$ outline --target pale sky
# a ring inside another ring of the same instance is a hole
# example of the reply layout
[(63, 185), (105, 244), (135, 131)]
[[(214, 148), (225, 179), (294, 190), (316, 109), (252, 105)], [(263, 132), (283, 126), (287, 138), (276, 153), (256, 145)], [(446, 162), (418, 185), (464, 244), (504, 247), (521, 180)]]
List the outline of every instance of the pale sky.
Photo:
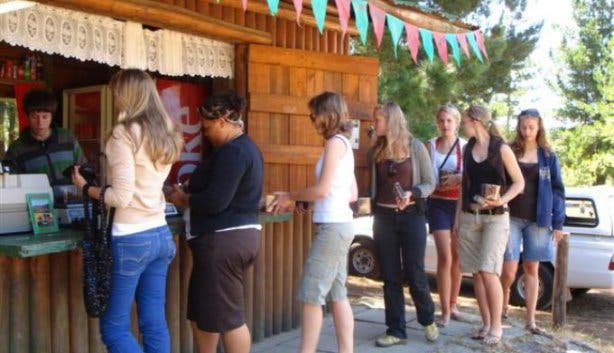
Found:
[(527, 92), (520, 99), (519, 109), (532, 107), (537, 108), (545, 119), (547, 127), (560, 126), (562, 123), (553, 119), (555, 111), (561, 104), (561, 98), (547, 86), (546, 81), (554, 79), (559, 70), (549, 53), (558, 48), (563, 38), (565, 28), (570, 27), (574, 29), (575, 25), (572, 15), (572, 6), (570, 0), (533, 0), (528, 2), (526, 10), (523, 17), (523, 21), (528, 24), (544, 21), (539, 41), (529, 60), (534, 67), (535, 76), (523, 85)]

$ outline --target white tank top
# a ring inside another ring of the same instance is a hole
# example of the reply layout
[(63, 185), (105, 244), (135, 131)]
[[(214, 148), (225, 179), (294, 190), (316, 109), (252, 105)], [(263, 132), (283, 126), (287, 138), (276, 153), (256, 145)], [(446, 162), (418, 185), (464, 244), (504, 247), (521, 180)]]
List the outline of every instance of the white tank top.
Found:
[[(349, 204), (351, 199), (354, 176), (354, 157), (350, 142), (345, 136), (339, 134), (332, 137), (341, 139), (344, 143), (346, 147), (346, 152), (336, 164), (331, 187), (329, 193), (323, 198), (314, 202), (314, 206), (313, 223), (344, 223), (353, 221), (353, 214)], [(319, 180), (321, 175), (324, 156), (324, 152), (320, 157), (316, 165), (316, 180)]]
[(447, 153), (440, 153), (436, 148), (436, 142), (437, 138), (432, 138), (429, 142), (429, 147), (431, 159), (435, 180), (439, 180), (439, 172), (440, 166), (442, 171), (456, 171), (458, 167), (459, 172), (462, 171), (462, 155), (459, 161), (458, 156), (462, 154), (462, 150), (467, 141), (462, 138), (459, 138), (459, 144), (455, 146), (455, 148), (450, 155), (443, 166), (442, 165), (446, 157)]

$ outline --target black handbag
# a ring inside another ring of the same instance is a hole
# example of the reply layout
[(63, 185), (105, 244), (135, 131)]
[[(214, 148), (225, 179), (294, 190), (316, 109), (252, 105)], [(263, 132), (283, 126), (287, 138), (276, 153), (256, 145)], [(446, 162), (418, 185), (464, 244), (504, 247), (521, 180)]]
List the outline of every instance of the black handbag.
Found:
[[(111, 208), (108, 212), (104, 203), (104, 195), (107, 185), (101, 189), (100, 199), (95, 203), (87, 196), (87, 190), (83, 191), (84, 203), (85, 226), (86, 228), (85, 235), (83, 239), (83, 287), (84, 301), (87, 314), (92, 317), (99, 317), (105, 312), (110, 295), (111, 285), (112, 258), (111, 247), (111, 229), (115, 208)], [(92, 205), (90, 215), (90, 204)]]

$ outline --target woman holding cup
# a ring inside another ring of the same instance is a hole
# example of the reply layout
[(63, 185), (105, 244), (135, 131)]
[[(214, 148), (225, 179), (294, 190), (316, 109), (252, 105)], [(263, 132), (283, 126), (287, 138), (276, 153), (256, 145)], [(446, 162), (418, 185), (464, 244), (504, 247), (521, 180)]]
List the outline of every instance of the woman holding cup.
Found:
[(557, 157), (547, 141), (542, 118), (536, 109), (522, 110), (518, 118), (515, 139), (511, 146), (516, 156), (525, 181), (524, 192), (510, 202), (510, 237), (505, 254), (501, 279), (504, 295), (503, 317), (506, 317), (511, 285), (515, 278), (520, 258), (520, 249), (522, 244), (522, 261), (526, 299), (525, 328), (532, 333), (537, 334), (543, 332), (535, 323), (535, 313), (538, 296), (538, 270), (541, 261), (552, 261), (554, 257), (554, 241), (560, 240), (563, 235), (562, 228), (565, 216), (565, 192)]
[[(482, 321), (482, 327), (472, 335), (473, 339), (483, 340), (486, 345), (496, 345), (500, 342), (502, 334), (501, 317), (503, 298), (501, 283), (499, 279), (503, 264), (503, 258), (509, 235), (509, 212), (507, 204), (524, 189), (524, 180), (514, 154), (509, 146), (505, 143), (493, 121), (490, 112), (482, 106), (472, 105), (464, 112), (462, 121), (466, 135), (470, 137), (463, 154), (463, 171), (461, 192), (456, 212), (455, 225), (452, 232), (458, 232), (459, 246), (459, 254), (462, 272), (472, 272), (474, 280), (474, 289)], [(489, 190), (488, 194), (482, 194), (483, 187)], [(499, 187), (485, 186), (482, 184), (491, 184)]]
[(455, 106), (448, 103), (439, 108), (436, 115), (436, 122), (440, 135), (428, 141), (427, 145), (431, 159), (433, 172), (438, 182), (435, 189), (428, 200), (428, 214), (429, 230), (433, 233), (437, 252), (437, 285), (440, 301), (441, 315), (436, 322), (439, 327), (446, 327), (451, 317), (456, 318), (458, 314), (456, 303), (461, 283), (461, 275), (458, 254), (458, 238), (451, 232), (455, 218), (456, 206), (459, 195), (462, 173), (462, 149), (467, 141), (457, 136), (461, 118), (461, 114)]

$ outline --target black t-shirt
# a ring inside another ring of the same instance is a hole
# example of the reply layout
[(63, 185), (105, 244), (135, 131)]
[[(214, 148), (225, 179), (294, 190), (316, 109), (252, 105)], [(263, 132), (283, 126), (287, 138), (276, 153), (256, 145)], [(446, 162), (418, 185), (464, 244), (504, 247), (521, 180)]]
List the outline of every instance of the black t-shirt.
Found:
[(536, 217), (536, 212), (538, 185), (538, 179), (539, 169), (537, 163), (527, 163), (519, 162), (519, 166), (525, 181), (525, 186), (523, 192), (510, 201), (509, 205), (510, 207), (510, 216), (516, 217), (530, 221), (535, 223)]

